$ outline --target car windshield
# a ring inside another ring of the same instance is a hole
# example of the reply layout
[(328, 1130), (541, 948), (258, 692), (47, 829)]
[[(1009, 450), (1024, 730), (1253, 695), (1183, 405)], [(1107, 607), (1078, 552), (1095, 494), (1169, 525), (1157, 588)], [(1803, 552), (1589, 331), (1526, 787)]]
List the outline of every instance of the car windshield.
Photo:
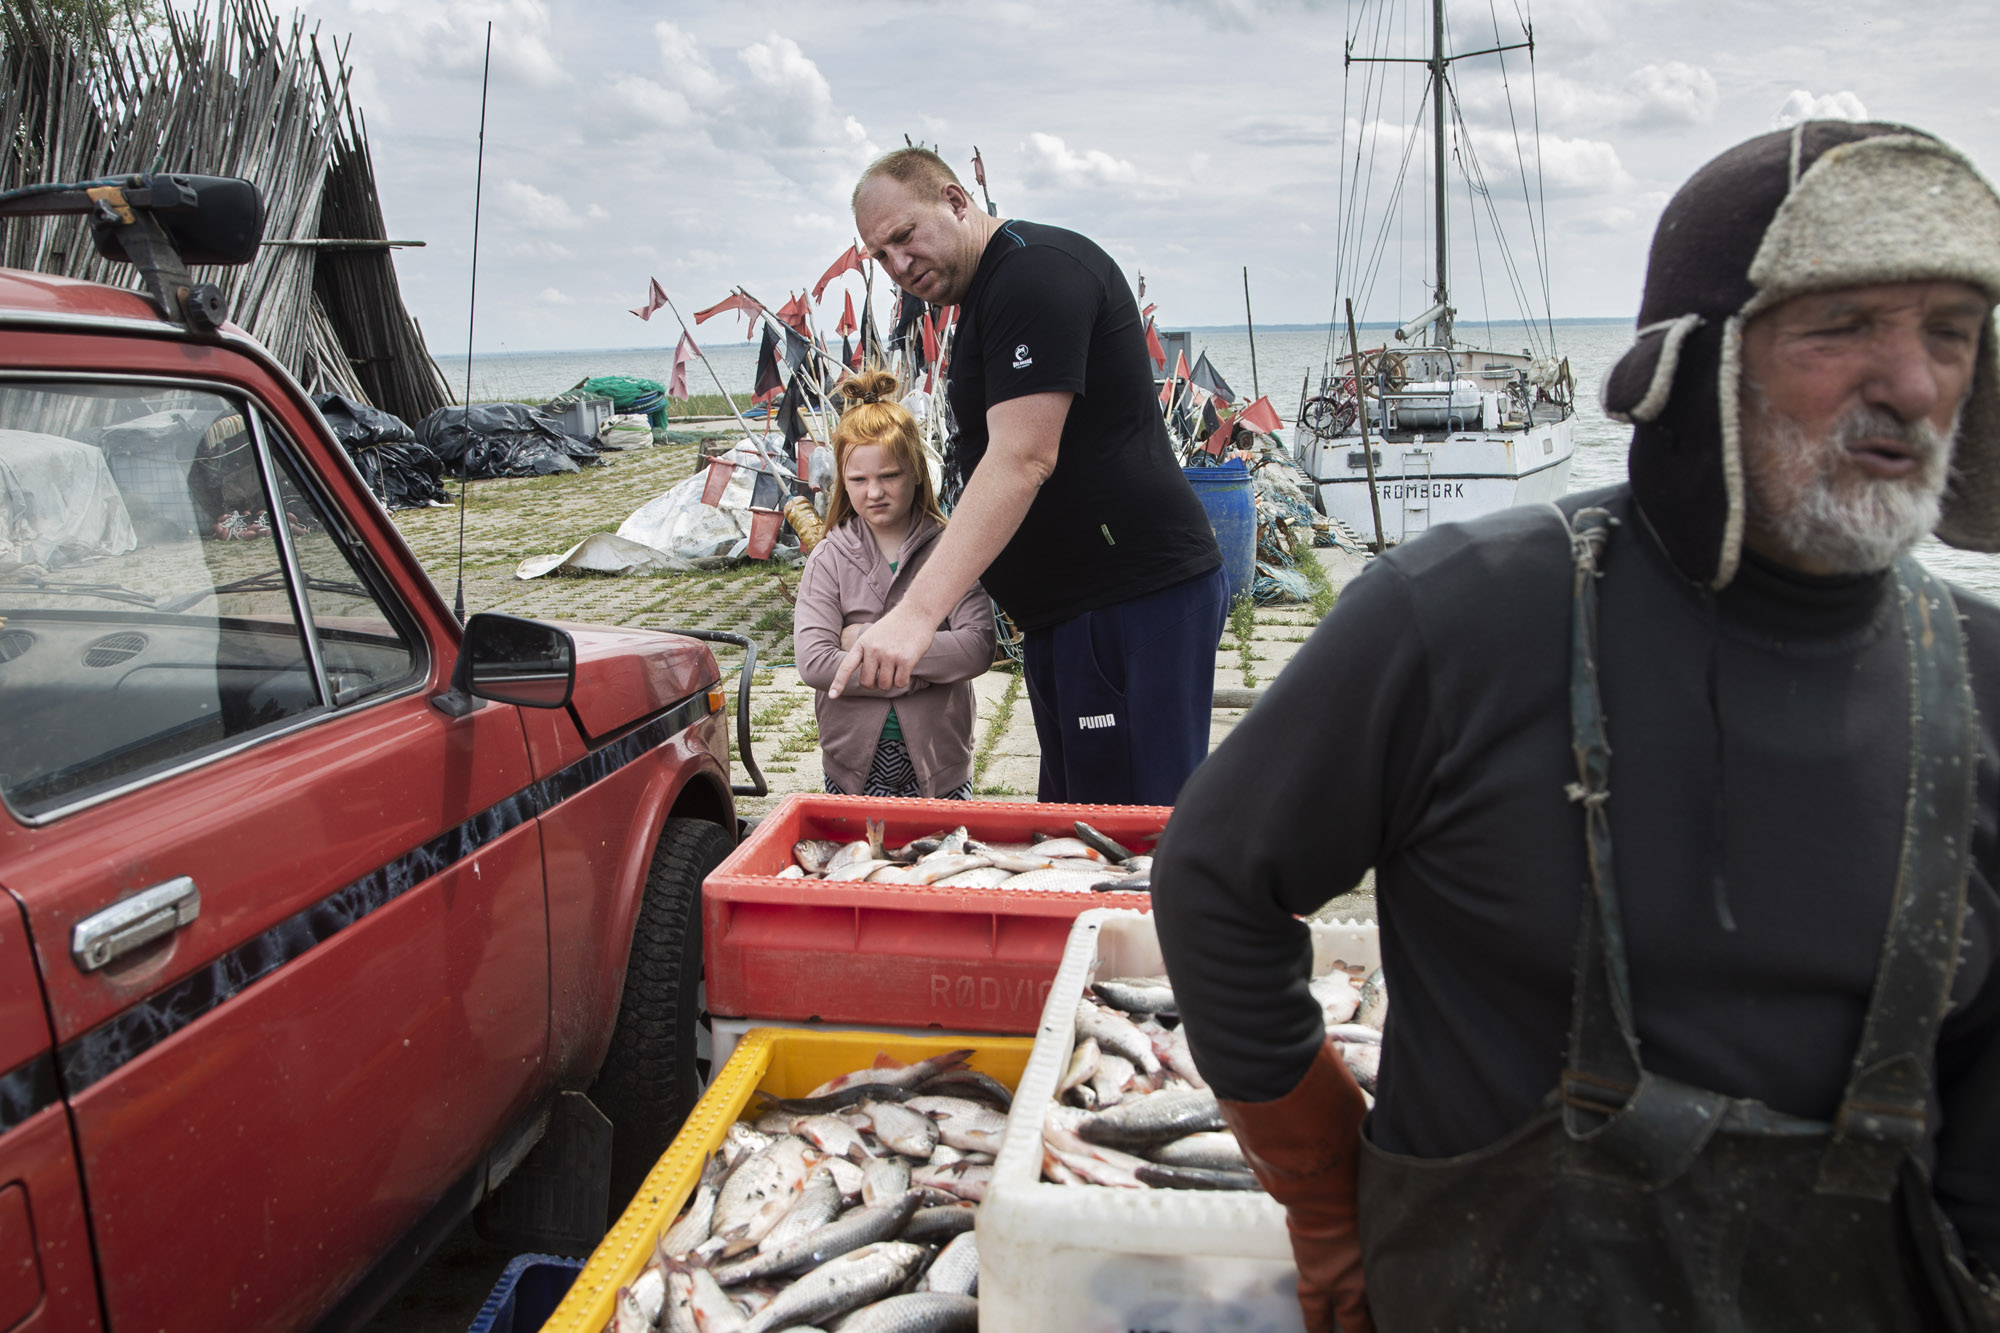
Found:
[(201, 388), (118, 383), (0, 381), (0, 695), (0, 796), (20, 815), (39, 815), (357, 697), (410, 674), (414, 659), (408, 643), (336, 541), (291, 463), (278, 453), (261, 455), (243, 402)]

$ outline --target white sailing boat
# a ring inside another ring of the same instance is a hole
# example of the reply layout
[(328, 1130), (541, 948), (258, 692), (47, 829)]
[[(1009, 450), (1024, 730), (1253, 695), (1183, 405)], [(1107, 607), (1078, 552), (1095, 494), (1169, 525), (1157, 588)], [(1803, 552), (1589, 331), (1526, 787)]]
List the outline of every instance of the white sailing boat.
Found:
[[(1553, 321), (1546, 319), (1547, 281), (1541, 272), (1545, 323), (1525, 313), (1530, 300), (1512, 263), (1503, 266), (1522, 305), (1529, 346), (1516, 353), (1465, 346), (1455, 337), (1448, 262), (1451, 246), (1445, 165), (1450, 155), (1466, 170), (1468, 211), (1475, 243), (1482, 199), (1497, 243), (1506, 245), (1502, 222), (1450, 84), (1449, 67), (1457, 60), (1532, 48), (1532, 39), (1454, 55), (1446, 53), (1443, 0), (1431, 0), (1430, 56), (1356, 56), (1350, 39), (1347, 66), (1427, 66), (1431, 125), (1431, 239), (1436, 277), (1425, 294), (1429, 307), (1371, 347), (1351, 344), (1354, 299), (1348, 301), (1347, 350), (1329, 358), (1319, 395), (1307, 401), (1293, 432), (1294, 454), (1314, 483), (1320, 506), (1368, 541), (1394, 545), (1434, 527), (1511, 505), (1551, 500), (1567, 491), (1574, 450), (1574, 379), (1555, 351)], [(1343, 132), (1343, 216), (1339, 248), (1342, 287), (1364, 296), (1373, 289), (1388, 223), (1371, 236), (1353, 202), (1365, 194), (1361, 151), (1351, 192), (1346, 178), (1347, 136)], [(1537, 221), (1517, 138), (1517, 158), (1530, 230)], [(1407, 166), (1421, 125), (1411, 124), (1400, 158)], [(1362, 94), (1363, 127), (1376, 82), (1372, 69)], [(1534, 252), (1540, 268), (1548, 263), (1545, 222)], [(1358, 6), (1363, 21), (1384, 1)]]

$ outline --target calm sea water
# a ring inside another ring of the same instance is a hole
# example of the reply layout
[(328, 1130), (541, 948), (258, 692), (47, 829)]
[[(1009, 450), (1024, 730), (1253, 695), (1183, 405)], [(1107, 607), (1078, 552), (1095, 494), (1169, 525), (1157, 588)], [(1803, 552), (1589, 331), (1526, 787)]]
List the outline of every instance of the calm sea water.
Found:
[[(1303, 381), (1318, 383), (1329, 354), (1325, 330), (1260, 330), (1256, 338), (1254, 375), (1249, 338), (1241, 327), (1194, 329), (1192, 341), (1239, 394), (1267, 394), (1288, 422), (1298, 409)], [(1557, 351), (1569, 357), (1580, 391), (1571, 490), (1583, 490), (1625, 479), (1629, 428), (1604, 417), (1597, 405), (1597, 383), (1630, 343), (1629, 324), (1558, 324), (1554, 328)], [(563, 392), (587, 377), (614, 374), (639, 376), (665, 382), (671, 367), (672, 340), (659, 347), (580, 352), (478, 354), (472, 361), (472, 396), (476, 399), (547, 398)], [(1955, 584), (2000, 601), (2000, 557), (1956, 550), (1928, 538), (1918, 551), (1924, 563)], [(754, 379), (756, 342), (721, 342), (705, 349), (723, 385), (732, 393), (747, 393)], [(1499, 324), (1460, 324), (1461, 341), (1498, 350), (1523, 350), (1532, 343), (1524, 327)], [(466, 363), (460, 358), (440, 358), (439, 365), (455, 390), (465, 383)], [(690, 387), (697, 393), (714, 392), (715, 382), (698, 363), (689, 374)], [(1364, 333), (1364, 345), (1381, 335)]]

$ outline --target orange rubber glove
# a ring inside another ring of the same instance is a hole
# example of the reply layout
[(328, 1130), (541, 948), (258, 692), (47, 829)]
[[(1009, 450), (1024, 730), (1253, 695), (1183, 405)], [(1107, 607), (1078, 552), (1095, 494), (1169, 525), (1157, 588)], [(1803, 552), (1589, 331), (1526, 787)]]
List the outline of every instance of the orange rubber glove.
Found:
[(1286, 1208), (1288, 1228), (1299, 1275), (1299, 1299), (1308, 1333), (1374, 1333), (1366, 1298), (1357, 1221), (1357, 1170), (1360, 1128), (1366, 1109), (1362, 1092), (1331, 1042), (1326, 1042), (1294, 1090), (1270, 1102), (1220, 1102), (1221, 1111), (1262, 1186)]

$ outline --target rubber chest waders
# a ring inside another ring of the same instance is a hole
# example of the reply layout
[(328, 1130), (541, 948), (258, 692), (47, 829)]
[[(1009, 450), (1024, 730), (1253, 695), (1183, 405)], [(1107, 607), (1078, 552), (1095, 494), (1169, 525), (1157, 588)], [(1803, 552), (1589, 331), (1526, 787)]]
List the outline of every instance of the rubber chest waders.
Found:
[(1576, 957), (1573, 1023), (1566, 1072), (1540, 1112), (1498, 1144), (1455, 1159), (1420, 1159), (1388, 1154), (1364, 1140), (1360, 1168), (1361, 1234), (1371, 1307), (1381, 1333), (1421, 1330), (1652, 1330), (1779, 1333), (1795, 1330), (1936, 1330), (1988, 1333), (2000, 1328), (2000, 1297), (1981, 1289), (1964, 1266), (1920, 1160), (1934, 1040), (1948, 1005), (1967, 875), (1975, 753), (1972, 703), (1956, 609), (1945, 586), (1907, 557), (1895, 569), (1910, 676), (1910, 773), (1894, 901), (1853, 1071), (1834, 1123), (1806, 1120), (1647, 1072), (1639, 1056), (1607, 813), (1609, 750), (1597, 681), (1595, 577), (1612, 521), (1603, 509), (1583, 509), (1574, 520), (1571, 711), (1578, 779), (1567, 792), (1583, 808), (1590, 878)]

